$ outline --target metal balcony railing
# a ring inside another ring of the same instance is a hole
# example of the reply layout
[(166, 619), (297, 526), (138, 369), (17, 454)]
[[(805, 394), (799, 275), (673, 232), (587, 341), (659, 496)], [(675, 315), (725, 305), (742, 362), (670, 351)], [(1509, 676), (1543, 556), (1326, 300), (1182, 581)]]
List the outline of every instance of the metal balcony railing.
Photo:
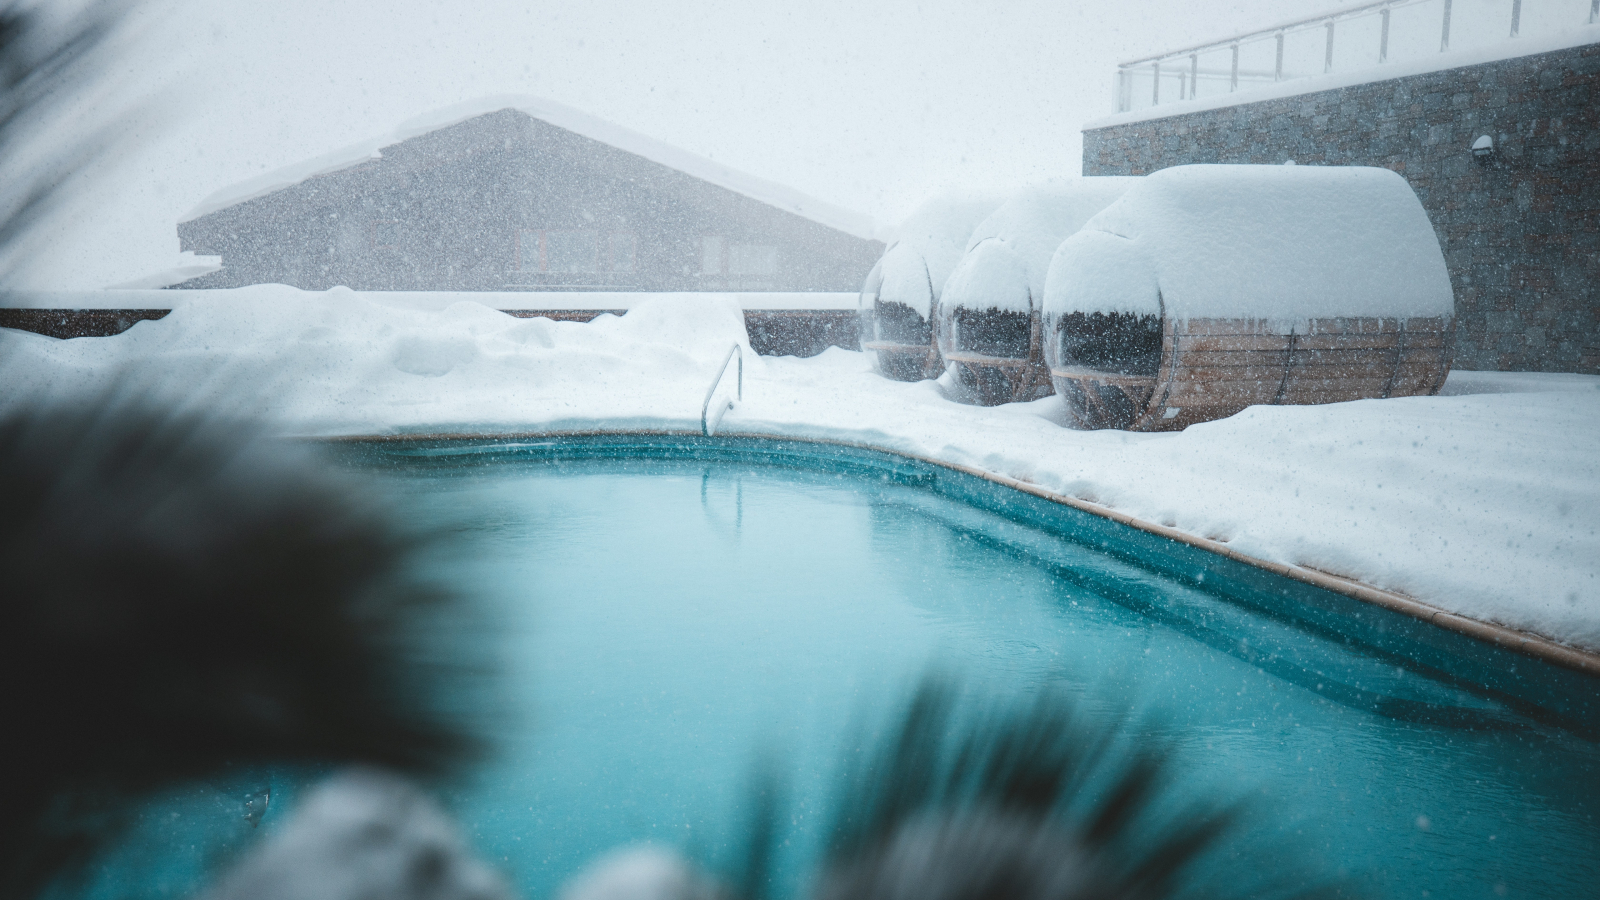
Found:
[(1120, 64), (1116, 73), (1115, 94), (1117, 112), (1128, 112), (1178, 101), (1207, 98), (1317, 74), (1352, 71), (1425, 58), (1448, 50), (1485, 47), (1539, 34), (1549, 34), (1600, 21), (1600, 0), (1384, 0), (1291, 21), (1219, 40)]

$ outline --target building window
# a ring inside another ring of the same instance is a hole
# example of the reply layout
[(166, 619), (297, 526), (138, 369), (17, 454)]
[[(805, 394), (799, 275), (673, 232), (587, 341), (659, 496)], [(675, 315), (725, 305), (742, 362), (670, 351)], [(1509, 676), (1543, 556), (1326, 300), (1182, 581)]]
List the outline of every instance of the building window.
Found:
[(637, 238), (633, 233), (617, 232), (611, 234), (609, 243), (610, 255), (610, 262), (608, 271), (616, 273), (631, 274), (636, 271), (637, 263)]
[(723, 237), (707, 235), (702, 238), (702, 262), (701, 273), (707, 275), (721, 275), (725, 273), (726, 255), (726, 242)]
[(375, 219), (371, 224), (371, 240), (374, 247), (396, 247), (400, 242), (400, 219)]
[(778, 267), (776, 246), (770, 245), (746, 244), (730, 244), (728, 251), (728, 272), (732, 275), (776, 275)]
[(592, 230), (553, 230), (544, 232), (544, 270), (553, 273), (592, 273), (600, 270), (600, 233)]
[(631, 274), (637, 269), (637, 239), (634, 234), (625, 232), (604, 233), (594, 230), (522, 230), (519, 239), (519, 270), (553, 273), (587, 273), (610, 272)]
[(702, 261), (701, 274), (712, 276), (771, 276), (778, 273), (778, 254), (776, 245), (741, 243), (731, 243), (721, 236), (704, 236), (702, 240)]
[(521, 230), (518, 234), (518, 270), (523, 271), (533, 272), (542, 270), (542, 232), (535, 230)]

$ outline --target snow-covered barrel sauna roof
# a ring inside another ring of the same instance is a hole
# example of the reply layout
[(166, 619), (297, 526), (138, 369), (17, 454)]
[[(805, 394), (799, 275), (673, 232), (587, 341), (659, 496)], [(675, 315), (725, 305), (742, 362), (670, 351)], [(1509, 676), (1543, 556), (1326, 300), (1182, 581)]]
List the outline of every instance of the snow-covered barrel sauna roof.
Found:
[(966, 252), (949, 277), (940, 305), (980, 310), (993, 309), (1026, 313), (1042, 297), (1051, 257), (1062, 242), (1142, 179), (1138, 177), (1081, 177), (1067, 182), (1020, 191), (976, 226), (966, 243)]
[(608, 145), (809, 220), (863, 239), (877, 239), (875, 222), (868, 216), (810, 197), (788, 187), (740, 171), (554, 101), (530, 95), (495, 95), (453, 105), (413, 118), (391, 131), (313, 158), (280, 168), (214, 192), (183, 216), (180, 222), (190, 221), (236, 204), (261, 197), (311, 178), (340, 171), (383, 157), (382, 149), (495, 111), (514, 109), (540, 121)]
[(1059, 247), (1049, 273), (1045, 305), (1056, 312), (1128, 312), (1161, 315), (1173, 320), (1200, 318), (1267, 320), (1289, 325), (1320, 317), (1367, 316), (1402, 318), (1453, 316), (1453, 295), (1439, 243), (1425, 210), (1404, 178), (1388, 169), (1369, 167), (1194, 165), (1163, 169), (1144, 178)]
[(942, 197), (926, 202), (911, 214), (899, 228), (898, 238), (886, 251), (879, 264), (882, 282), (877, 295), (880, 300), (902, 304), (928, 319), (943, 290), (946, 281), (966, 250), (967, 242), (977, 225), (997, 208), (999, 199), (968, 197)]

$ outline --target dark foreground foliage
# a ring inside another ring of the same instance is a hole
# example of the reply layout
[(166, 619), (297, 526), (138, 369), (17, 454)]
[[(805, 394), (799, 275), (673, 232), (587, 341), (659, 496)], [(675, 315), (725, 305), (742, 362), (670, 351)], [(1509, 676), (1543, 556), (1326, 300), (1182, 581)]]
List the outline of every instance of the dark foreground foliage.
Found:
[[(813, 897), (817, 900), (1165, 900), (1182, 897), (1335, 897), (1347, 891), (1302, 871), (1285, 855), (1279, 872), (1228, 872), (1244, 809), (1239, 804), (1205, 798), (1182, 802), (1171, 747), (1157, 738), (1138, 738), (1124, 719), (1097, 720), (1082, 713), (1077, 700), (1048, 687), (1024, 704), (965, 697), (948, 680), (927, 678), (912, 697), (897, 729), (850, 769), (840, 792), (835, 822)], [(747, 896), (761, 895), (771, 852), (769, 828), (758, 828), (745, 882)]]
[[(127, 7), (125, 0), (101, 0), (84, 4), (76, 14), (46, 14), (53, 8), (45, 4), (0, 0), (0, 287), (4, 287), (20, 261), (17, 257), (40, 221), (60, 203), (69, 180), (113, 145), (130, 112), (77, 132), (63, 128), (62, 118), (73, 97), (103, 71), (108, 44), (122, 24)], [(57, 143), (47, 153), (31, 146), (44, 133), (55, 134)], [(18, 164), (25, 157), (35, 162)]]
[(126, 815), (146, 792), (242, 763), (363, 761), (413, 771), (439, 771), (471, 748), (474, 741), (440, 711), (433, 691), (449, 666), (445, 654), (424, 655), (425, 618), (452, 597), (412, 575), (409, 561), (429, 540), (396, 527), (391, 510), (296, 447), (269, 438), (253, 426), (101, 398), (35, 407), (0, 419), (0, 755), (9, 763), (0, 791), (0, 895), (21, 898), (117, 836)]

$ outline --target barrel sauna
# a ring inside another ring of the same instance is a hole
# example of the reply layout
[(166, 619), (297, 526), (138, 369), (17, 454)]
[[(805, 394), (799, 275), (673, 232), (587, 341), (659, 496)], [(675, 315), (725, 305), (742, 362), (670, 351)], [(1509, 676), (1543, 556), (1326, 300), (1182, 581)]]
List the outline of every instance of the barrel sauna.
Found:
[(898, 239), (891, 244), (865, 280), (859, 301), (862, 318), (862, 349), (875, 354), (880, 373), (895, 380), (912, 381), (936, 377), (944, 370), (933, 336), (931, 317), (950, 273), (961, 257), (973, 228), (998, 206), (998, 201), (968, 198), (946, 198), (925, 203), (900, 226)]
[(936, 308), (934, 332), (956, 399), (984, 405), (1039, 399), (1053, 392), (1043, 354), (1040, 312), (1044, 285), (1052, 255), (1061, 242), (1140, 179), (1128, 177), (1080, 178), (1048, 189), (1030, 189), (1010, 199), (974, 229), (961, 260), (951, 274)]
[(1165, 431), (1225, 417), (1257, 404), (1308, 404), (1436, 394), (1449, 372), (1454, 328), (1453, 294), (1437, 238), (1419, 201), (1402, 177), (1386, 169), (1347, 166), (1179, 166), (1151, 174), (1062, 244), (1050, 263), (1043, 306), (1044, 350), (1054, 388), (1078, 427)]

